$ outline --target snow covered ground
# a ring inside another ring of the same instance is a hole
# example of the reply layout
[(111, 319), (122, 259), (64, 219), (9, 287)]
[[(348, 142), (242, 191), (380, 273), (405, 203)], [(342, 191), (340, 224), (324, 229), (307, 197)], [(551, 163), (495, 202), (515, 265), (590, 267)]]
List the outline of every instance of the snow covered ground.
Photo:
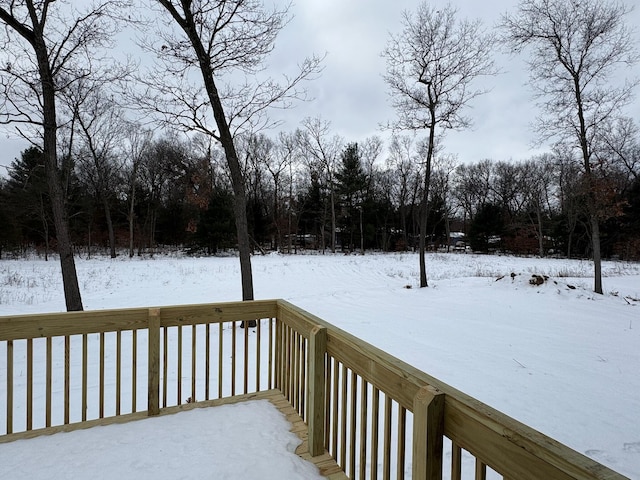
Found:
[[(633, 479), (640, 479), (640, 264), (607, 261), (603, 264), (605, 296), (592, 294), (591, 262), (462, 254), (430, 254), (427, 259), (430, 288), (418, 289), (418, 259), (415, 254), (321, 255), (284, 256), (276, 254), (252, 258), (256, 298), (284, 298), (375, 345), (434, 376)], [(183, 258), (159, 255), (154, 258), (76, 259), (85, 309), (95, 309), (237, 300), (241, 299), (238, 258)], [(31, 260), (0, 260), (0, 315), (65, 310), (58, 261)], [(532, 273), (550, 277), (542, 286), (532, 286), (529, 282)]]

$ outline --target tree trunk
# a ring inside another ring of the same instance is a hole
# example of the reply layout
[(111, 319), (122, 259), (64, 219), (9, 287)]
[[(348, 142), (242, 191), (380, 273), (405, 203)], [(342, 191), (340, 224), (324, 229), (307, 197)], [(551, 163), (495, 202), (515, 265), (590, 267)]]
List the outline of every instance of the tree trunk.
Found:
[(402, 237), (404, 244), (403, 251), (408, 251), (408, 245), (407, 224), (406, 219), (407, 215), (406, 206), (403, 200), (400, 206)]
[(43, 233), (45, 244), (45, 261), (48, 261), (49, 252), (50, 248), (49, 241), (49, 224), (46, 217), (45, 208), (43, 199), (41, 194), (40, 199), (40, 212), (43, 229)]
[(333, 185), (333, 181), (334, 180), (330, 179), (331, 183), (330, 187), (331, 215), (331, 247), (332, 253), (336, 254), (336, 242), (335, 244), (336, 236), (336, 222), (335, 199), (335, 194)]
[(363, 255), (365, 254), (364, 245), (364, 239), (363, 218), (363, 207), (361, 206), (359, 210), (360, 218), (360, 240), (361, 254)]
[(583, 107), (582, 93), (578, 76), (574, 76), (574, 82), (576, 98), (576, 103), (578, 107), (579, 131), (579, 141), (583, 157), (583, 164), (587, 188), (588, 204), (588, 212), (590, 219), (592, 246), (593, 251), (594, 273), (594, 293), (603, 294), (602, 288), (601, 267), (600, 237), (599, 222), (597, 212), (597, 201), (590, 161), (591, 155), (589, 144), (587, 137), (587, 130)]
[(537, 217), (537, 221), (539, 245), (539, 254), (540, 258), (544, 258), (544, 248), (543, 227), (541, 209), (538, 203), (536, 210)]
[(450, 219), (448, 213), (445, 218), (445, 224), (446, 244), (447, 244), (446, 251), (448, 253), (450, 253), (451, 240)]
[(594, 271), (594, 292), (598, 294), (603, 294), (601, 261), (600, 238), (599, 221), (597, 215), (592, 213), (590, 217), (593, 253)]
[(420, 288), (428, 287), (426, 271), (426, 263), (425, 259), (426, 249), (427, 215), (427, 201), (425, 197), (421, 203), (420, 210), (419, 241), (419, 256), (420, 278)]
[[(72, 247), (69, 230), (65, 204), (59, 184), (58, 170), (49, 165), (47, 174), (53, 214), (61, 266), (66, 307), (68, 311), (79, 311), (83, 310)], [(55, 158), (47, 162), (55, 162)], [(52, 156), (55, 157), (55, 151)], [(47, 152), (44, 157), (47, 158)]]
[(106, 195), (102, 195), (103, 206), (105, 214), (105, 218), (107, 223), (110, 251), (110, 258), (116, 258), (116, 253), (115, 236), (112, 219), (111, 215), (110, 208)]
[[(219, 140), (223, 148), (229, 170), (234, 196), (234, 213), (236, 226), (241, 273), (242, 295), (243, 302), (254, 298), (251, 262), (251, 248), (248, 228), (246, 195), (244, 178), (234, 143), (233, 138), (215, 82), (210, 54), (206, 51), (198, 34), (199, 29), (195, 24), (193, 16), (189, 15), (181, 25), (196, 53), (205, 88), (212, 108), (212, 112), (219, 132)], [(251, 322), (250, 326), (256, 322)]]
[(420, 216), (419, 223), (420, 232), (419, 233), (419, 247), (420, 269), (420, 288), (428, 287), (425, 258), (426, 248), (426, 238), (428, 214), (428, 199), (430, 186), (431, 168), (431, 163), (435, 146), (435, 113), (432, 109), (431, 114), (432, 126), (429, 130), (429, 139), (425, 169), (424, 186), (423, 197), (421, 202), (419, 216)]
[(129, 210), (129, 258), (133, 258), (134, 254), (134, 216), (135, 194), (135, 187), (132, 188)]
[(65, 299), (67, 311), (79, 311), (83, 309), (76, 271), (70, 234), (69, 225), (57, 156), (57, 128), (54, 81), (49, 65), (47, 48), (42, 37), (37, 35), (32, 44), (36, 54), (42, 86), (43, 138), (43, 155), (45, 162), (45, 168), (59, 252)]
[(274, 218), (275, 236), (275, 240), (274, 251), (278, 252), (280, 244), (280, 237), (281, 233), (280, 230), (279, 213), (278, 190), (278, 175), (274, 175)]

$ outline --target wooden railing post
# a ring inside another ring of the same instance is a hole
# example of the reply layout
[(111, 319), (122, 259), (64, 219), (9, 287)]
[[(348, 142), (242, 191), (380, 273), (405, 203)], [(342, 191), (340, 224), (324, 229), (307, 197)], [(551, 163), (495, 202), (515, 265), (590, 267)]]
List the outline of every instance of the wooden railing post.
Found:
[(150, 308), (148, 316), (148, 416), (159, 415), (159, 389), (160, 377), (159, 373), (160, 369), (160, 308)]
[(327, 341), (327, 331), (326, 327), (320, 326), (315, 326), (310, 333), (309, 338), (308, 373), (309, 371), (308, 384), (308, 436), (309, 454), (314, 457), (324, 454), (325, 448), (325, 357)]
[(440, 480), (442, 476), (444, 421), (444, 405), (445, 395), (434, 387), (426, 386), (420, 389), (414, 398), (413, 405), (413, 453), (412, 480)]

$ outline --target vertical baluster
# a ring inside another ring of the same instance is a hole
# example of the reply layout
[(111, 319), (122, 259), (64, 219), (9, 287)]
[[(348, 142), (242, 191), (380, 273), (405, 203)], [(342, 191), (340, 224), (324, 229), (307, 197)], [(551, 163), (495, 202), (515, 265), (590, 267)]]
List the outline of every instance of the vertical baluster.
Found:
[(330, 450), (331, 428), (331, 421), (332, 417), (331, 412), (331, 405), (332, 365), (332, 357), (328, 354), (324, 357), (326, 358), (325, 375), (325, 440), (324, 438), (325, 445), (325, 449), (328, 453)]
[(379, 439), (379, 418), (380, 414), (379, 407), (379, 402), (380, 394), (379, 389), (374, 386), (372, 393), (372, 421), (371, 444), (371, 479), (376, 480), (378, 477), (378, 461)]
[(307, 377), (307, 351), (306, 347), (307, 341), (301, 334), (300, 338), (301, 342), (301, 368), (300, 391), (300, 399), (299, 412), (305, 422), (309, 420), (306, 416), (306, 399)]
[(169, 358), (168, 354), (169, 348), (169, 329), (166, 325), (163, 329), (163, 387), (163, 403), (162, 401), (163, 408), (167, 408), (168, 398), (168, 368)]
[(105, 385), (105, 333), (101, 331), (100, 336), (100, 353), (99, 380), (100, 386), (99, 399), (99, 418), (104, 418), (104, 407)]
[(236, 367), (236, 323), (234, 320), (232, 323), (232, 331), (231, 354), (231, 395), (235, 397)]
[(299, 413), (300, 399), (299, 393), (300, 391), (300, 371), (301, 363), (300, 352), (301, 354), (300, 345), (300, 340), (301, 336), (298, 332), (294, 331), (293, 336), (292, 349), (294, 361), (292, 379), (293, 379), (292, 386), (292, 391), (293, 405), (296, 411)]
[(340, 457), (339, 464), (346, 473), (346, 449), (347, 437), (346, 433), (347, 429), (347, 393), (348, 371), (346, 365), (342, 363), (341, 382), (341, 393), (340, 416), (341, 418), (340, 423), (341, 427), (340, 432)]
[(360, 414), (360, 432), (359, 437), (360, 441), (359, 464), (359, 480), (365, 480), (366, 470), (367, 448), (367, 422), (368, 400), (368, 384), (363, 377), (361, 380), (361, 391)]
[(284, 376), (284, 387), (286, 392), (286, 396), (287, 400), (291, 401), (290, 383), (291, 381), (290, 375), (291, 355), (291, 330), (287, 325), (283, 325), (284, 330), (285, 348), (285, 357), (283, 366)]
[(385, 394), (384, 428), (383, 453), (383, 480), (390, 480), (391, 464), (391, 426), (392, 400), (389, 395)]
[(70, 420), (70, 338), (68, 335), (64, 337), (64, 424), (69, 424)]
[(261, 391), (260, 379), (261, 375), (260, 376), (261, 364), (261, 331), (262, 319), (257, 319), (256, 350), (256, 384), (255, 391), (257, 392)]
[(115, 394), (116, 410), (116, 416), (120, 415), (121, 411), (121, 367), (122, 347), (121, 332), (119, 329), (116, 333), (116, 390)]
[(196, 324), (192, 325), (191, 360), (191, 401), (194, 402), (196, 401), (196, 358), (197, 352), (196, 345), (197, 337), (196, 328)]
[(87, 421), (88, 397), (88, 335), (83, 333), (82, 340), (82, 421)]
[(274, 360), (273, 343), (273, 318), (269, 318), (268, 321), (268, 373), (267, 384), (269, 390), (274, 388), (273, 379)]
[(222, 398), (223, 392), (222, 388), (223, 384), (223, 348), (224, 344), (223, 337), (224, 339), (223, 324), (219, 322), (219, 331), (218, 354), (218, 398)]
[(249, 354), (249, 328), (250, 322), (244, 322), (244, 336), (243, 359), (243, 393), (246, 394), (248, 393), (248, 376)]
[(177, 405), (180, 405), (182, 402), (182, 371), (183, 331), (182, 325), (178, 325), (177, 355)]
[(13, 340), (8, 340), (6, 343), (6, 366), (7, 370), (6, 383), (6, 433), (8, 434), (13, 433), (13, 349)]
[(205, 400), (209, 401), (210, 397), (210, 336), (210, 325), (208, 322), (205, 327)]
[(462, 468), (461, 469), (462, 462), (462, 458), (461, 447), (454, 442), (452, 442), (452, 457), (451, 476), (451, 480), (461, 480)]
[(137, 330), (134, 329), (131, 333), (132, 343), (132, 381), (131, 386), (132, 392), (131, 403), (132, 401), (131, 412), (134, 413), (137, 411)]
[(475, 467), (475, 480), (486, 480), (486, 464), (483, 463), (480, 459), (476, 458)]
[(356, 450), (357, 402), (357, 375), (352, 370), (351, 374), (350, 397), (350, 424), (349, 431), (350, 429), (349, 454), (349, 474), (350, 478), (354, 479), (356, 475), (356, 466), (355, 464)]
[(333, 365), (333, 380), (332, 395), (333, 397), (332, 402), (333, 406), (332, 417), (332, 450), (331, 454), (336, 461), (338, 460), (338, 444), (339, 422), (339, 362), (334, 358)]
[(398, 410), (397, 445), (397, 456), (396, 467), (397, 469), (396, 474), (397, 480), (404, 480), (406, 452), (406, 409), (399, 404)]
[(33, 339), (29, 338), (27, 341), (27, 380), (26, 403), (27, 401), (26, 410), (26, 426), (27, 430), (33, 430)]
[(275, 350), (275, 388), (280, 390), (284, 395), (282, 372), (283, 346), (282, 323), (280, 320), (276, 319), (275, 328)]

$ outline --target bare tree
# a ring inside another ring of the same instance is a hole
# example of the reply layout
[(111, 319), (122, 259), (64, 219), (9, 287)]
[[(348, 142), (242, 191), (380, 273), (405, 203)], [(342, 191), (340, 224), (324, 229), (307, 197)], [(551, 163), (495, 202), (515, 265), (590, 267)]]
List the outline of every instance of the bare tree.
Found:
[(400, 216), (400, 225), (402, 232), (403, 242), (405, 251), (409, 245), (407, 232), (408, 230), (407, 219), (410, 214), (408, 209), (413, 207), (413, 202), (410, 201), (412, 189), (412, 180), (416, 178), (417, 169), (416, 164), (413, 160), (414, 152), (414, 141), (413, 137), (406, 135), (399, 136), (393, 134), (389, 148), (389, 156), (387, 160), (387, 168), (391, 171), (395, 181), (391, 183), (393, 201), (398, 208)]
[(152, 132), (144, 129), (138, 124), (129, 122), (127, 125), (124, 151), (125, 159), (125, 163), (123, 175), (126, 183), (128, 210), (127, 214), (129, 226), (129, 258), (134, 257), (134, 237), (136, 194), (141, 166), (147, 152), (151, 147)]
[[(324, 175), (326, 187), (329, 192), (331, 232), (331, 239), (330, 244), (332, 253), (336, 252), (336, 206), (335, 175), (336, 165), (344, 142), (337, 134), (331, 135), (330, 128), (330, 122), (317, 118), (306, 118), (303, 122), (303, 128), (298, 131), (298, 137), (304, 157), (318, 166), (317, 170), (321, 171)], [(321, 225), (321, 238), (323, 253), (325, 244), (324, 233), (325, 221)]]
[(51, 203), (56, 231), (67, 310), (83, 310), (75, 265), (59, 162), (57, 132), (59, 125), (57, 102), (59, 94), (79, 79), (91, 76), (99, 57), (96, 50), (110, 44), (117, 27), (111, 20), (114, 12), (121, 12), (127, 2), (120, 1), (104, 1), (91, 5), (87, 11), (81, 12), (67, 2), (50, 0), (15, 0), (0, 2), (0, 20), (6, 25), (1, 34), (3, 60), (0, 67), (0, 83), (3, 93), (0, 110), (0, 122), (17, 124), (19, 133), (42, 148)]
[(447, 251), (450, 251), (451, 239), (450, 220), (454, 212), (454, 207), (452, 199), (452, 176), (456, 169), (458, 163), (455, 155), (446, 155), (442, 156), (435, 156), (433, 164), (431, 196), (440, 200), (443, 218), (442, 219), (444, 223)]
[[(295, 156), (297, 148), (293, 137), (281, 131), (276, 142), (273, 154), (268, 156), (264, 159), (266, 168), (270, 175), (273, 183), (273, 219), (274, 243), (273, 248), (277, 251), (282, 248), (283, 232), (283, 221), (281, 209), (282, 203), (282, 192), (283, 184), (286, 180), (287, 170), (291, 171), (291, 166)], [(290, 189), (293, 187), (290, 182)], [(289, 199), (293, 196), (290, 193)]]
[(597, 154), (601, 162), (608, 160), (614, 164), (619, 166), (629, 174), (632, 178), (637, 180), (640, 176), (640, 132), (636, 123), (630, 118), (625, 117), (616, 119), (608, 125), (601, 129), (601, 140), (603, 148), (598, 150)]
[(470, 119), (462, 115), (464, 108), (483, 91), (471, 89), (471, 83), (479, 77), (494, 73), (491, 51), (494, 37), (483, 32), (480, 21), (457, 21), (455, 9), (449, 5), (441, 9), (424, 2), (419, 5), (415, 14), (407, 11), (403, 13), (403, 33), (390, 37), (383, 55), (387, 61), (387, 70), (384, 78), (389, 87), (393, 105), (399, 117), (391, 126), (396, 129), (415, 130), (428, 129), (428, 139), (424, 160), (424, 173), (420, 213), (420, 287), (428, 287), (425, 260), (425, 247), (427, 227), (428, 203), (432, 161), (436, 150), (437, 136), (448, 129), (461, 129), (470, 126)]
[[(293, 232), (297, 232), (297, 228), (294, 224), (295, 203), (294, 200), (294, 181), (295, 177), (294, 168), (300, 159), (300, 149), (295, 133), (284, 132), (280, 132), (278, 136), (277, 148), (282, 164), (278, 163), (278, 165), (283, 165), (282, 173), (284, 173), (286, 185), (288, 189), (287, 199), (285, 200), (287, 220), (286, 219), (287, 233), (287, 253), (291, 253), (293, 245)], [(282, 181), (279, 174), (277, 179)], [(280, 233), (283, 229), (279, 227)]]
[(544, 236), (544, 225), (545, 214), (550, 214), (551, 210), (551, 198), (553, 190), (553, 179), (556, 174), (555, 169), (555, 160), (551, 154), (544, 154), (518, 165), (522, 177), (521, 188), (521, 193), (527, 203), (528, 209), (527, 211), (531, 224), (535, 227), (536, 237), (538, 241), (538, 252), (540, 257), (544, 257), (545, 253)]
[[(285, 108), (293, 100), (305, 96), (299, 85), (319, 71), (320, 58), (305, 59), (294, 77), (286, 77), (281, 85), (269, 78), (261, 79), (259, 75), (263, 69), (265, 57), (273, 50), (276, 37), (288, 20), (288, 8), (268, 10), (258, 0), (189, 1), (155, 0), (150, 4), (169, 16), (160, 18), (157, 34), (161, 44), (150, 42), (145, 46), (154, 52), (160, 60), (155, 71), (149, 74), (146, 82), (151, 90), (141, 98), (148, 108), (161, 114), (168, 126), (180, 126), (187, 131), (195, 130), (206, 134), (219, 141), (225, 153), (234, 195), (234, 206), (241, 271), (243, 300), (252, 300), (254, 295), (250, 256), (251, 252), (246, 207), (245, 181), (233, 137), (241, 130), (254, 132), (271, 125), (267, 112), (268, 108), (277, 105)], [(194, 72), (201, 77), (201, 81), (195, 81)]]
[(621, 66), (635, 63), (638, 57), (633, 37), (623, 21), (630, 8), (618, 1), (594, 0), (521, 0), (514, 14), (503, 15), (502, 27), (513, 52), (520, 53), (526, 48), (530, 49), (529, 65), (531, 73), (531, 83), (546, 114), (540, 121), (540, 133), (543, 138), (554, 138), (568, 142), (580, 151), (587, 201), (594, 266), (594, 292), (602, 294), (600, 238), (600, 223), (596, 179), (593, 170), (596, 159), (595, 153), (599, 132), (629, 101), (635, 81), (617, 85), (611, 82), (612, 76)]
[(473, 221), (478, 210), (483, 206), (489, 203), (490, 198), (493, 172), (492, 161), (487, 159), (476, 163), (467, 165), (463, 164), (459, 165), (456, 170), (454, 186), (454, 192), (458, 202), (463, 210), (465, 218)]
[[(188, 146), (174, 135), (167, 135), (154, 141), (143, 153), (137, 176), (146, 193), (147, 212), (142, 229), (144, 234), (147, 247), (153, 251), (156, 245), (156, 230), (158, 217), (162, 204), (166, 203), (167, 195), (171, 188), (183, 180), (188, 161)], [(139, 244), (139, 253), (144, 246), (142, 240)]]
[(102, 82), (89, 82), (79, 81), (64, 94), (64, 99), (73, 116), (73, 125), (76, 130), (74, 155), (78, 173), (102, 205), (107, 226), (111, 259), (116, 257), (116, 249), (115, 234), (111, 212), (113, 200), (121, 180), (122, 164), (121, 145), (123, 144), (126, 126), (122, 109), (115, 100), (113, 95), (105, 89)]
[(576, 151), (559, 146), (554, 149), (553, 156), (554, 162), (555, 182), (557, 185), (557, 190), (556, 194), (561, 214), (564, 218), (567, 232), (567, 247), (566, 254), (568, 258), (571, 258), (573, 241), (574, 236), (583, 205), (580, 201), (581, 184), (579, 163), (575, 159)]

